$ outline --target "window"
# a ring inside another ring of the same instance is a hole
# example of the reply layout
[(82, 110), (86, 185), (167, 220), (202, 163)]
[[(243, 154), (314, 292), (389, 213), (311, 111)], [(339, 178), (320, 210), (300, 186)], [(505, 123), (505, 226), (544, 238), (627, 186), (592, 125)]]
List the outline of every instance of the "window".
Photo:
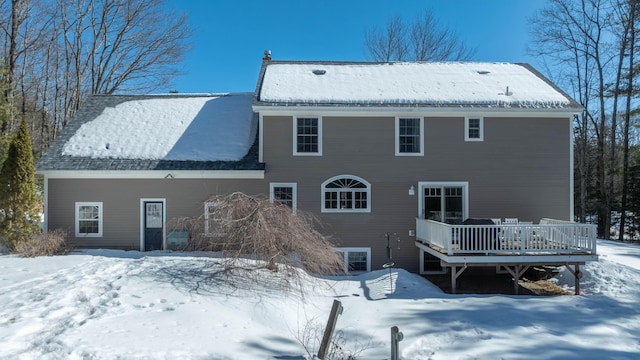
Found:
[(465, 117), (465, 141), (483, 141), (483, 117)]
[(77, 202), (75, 205), (75, 237), (101, 237), (103, 230), (103, 202)]
[(344, 273), (356, 273), (369, 272), (371, 271), (370, 256), (371, 251), (370, 248), (338, 248), (337, 250), (343, 255), (343, 259), (345, 266)]
[(420, 184), (422, 195), (422, 199), (419, 210), (425, 219), (435, 220), (449, 224), (459, 224), (468, 217), (468, 187), (467, 183), (435, 183), (425, 182)]
[(424, 154), (423, 148), (424, 146), (423, 118), (396, 118), (396, 156), (418, 156)]
[(220, 220), (214, 218), (214, 210), (218, 203), (210, 201), (204, 203), (205, 230), (205, 236), (218, 236), (223, 235), (223, 232), (216, 228), (216, 222)]
[(370, 193), (371, 187), (369, 183), (362, 179), (354, 176), (346, 175), (342, 175), (329, 179), (322, 184), (322, 212), (370, 212)]
[(294, 155), (322, 155), (322, 122), (320, 117), (298, 117), (294, 119)]
[(296, 214), (297, 204), (297, 183), (270, 183), (270, 199), (272, 202), (276, 201), (281, 204), (291, 207), (293, 213)]

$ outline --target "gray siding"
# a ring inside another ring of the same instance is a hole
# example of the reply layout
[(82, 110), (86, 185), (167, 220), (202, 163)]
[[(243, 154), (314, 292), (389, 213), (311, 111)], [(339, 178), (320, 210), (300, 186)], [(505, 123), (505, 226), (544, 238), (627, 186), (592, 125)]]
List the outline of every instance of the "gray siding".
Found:
[[(484, 118), (484, 142), (464, 142), (464, 118), (425, 118), (425, 156), (395, 156), (395, 117), (323, 117), (323, 156), (293, 156), (292, 117), (263, 117), (264, 142), (263, 158), (267, 166), (266, 181), (298, 182), (298, 209), (319, 213), (321, 208), (321, 183), (331, 177), (343, 174), (359, 176), (372, 184), (371, 213), (343, 213), (321, 214), (329, 232), (333, 233), (340, 246), (372, 248), (372, 269), (378, 269), (387, 260), (385, 232), (395, 233), (401, 238), (400, 249), (394, 243), (394, 262), (411, 271), (418, 271), (419, 254), (413, 243), (415, 239), (407, 234), (414, 229), (420, 195), (417, 189), (418, 181), (465, 181), (469, 183), (469, 217), (517, 217), (521, 220), (537, 221), (544, 216), (568, 220), (570, 213), (570, 148), (569, 119), (514, 118)], [(416, 196), (407, 195), (410, 185), (416, 186)]]
[[(408, 231), (414, 229), (420, 196), (417, 186), (419, 181), (464, 181), (469, 183), (469, 217), (513, 217), (536, 222), (544, 216), (568, 220), (570, 213), (570, 120), (533, 118), (484, 118), (484, 142), (464, 142), (464, 118), (425, 118), (425, 156), (395, 156), (395, 117), (323, 117), (323, 156), (293, 156), (293, 121), (291, 117), (277, 117), (265, 116), (263, 120), (263, 159), (266, 164), (265, 180), (190, 180), (172, 179), (144, 180), (48, 179), (48, 225), (50, 229), (63, 228), (73, 237), (74, 231), (74, 202), (104, 202), (104, 237), (75, 239), (79, 247), (114, 247), (138, 249), (140, 240), (140, 198), (166, 198), (167, 218), (203, 215), (203, 201), (213, 194), (226, 194), (234, 191), (268, 195), (270, 182), (297, 182), (297, 209), (321, 214), (321, 182), (338, 175), (356, 175), (371, 183), (371, 213), (325, 213), (320, 216), (325, 224), (323, 232), (333, 236), (339, 247), (371, 247), (373, 271), (387, 261), (385, 232), (396, 234), (402, 242), (392, 241), (393, 261), (400, 267), (417, 272), (419, 268), (419, 253)], [(410, 185), (416, 186), (416, 196), (407, 195)]]
[[(140, 198), (166, 198), (166, 210), (167, 219), (186, 216), (195, 217), (203, 215), (204, 211), (203, 203), (212, 195), (240, 191), (250, 194), (268, 194), (268, 185), (260, 180), (191, 180), (169, 179), (147, 180), (49, 179), (48, 190), (49, 197), (48, 208), (48, 229), (64, 229), (78, 247), (115, 247), (127, 249), (140, 249)], [(75, 202), (103, 202), (103, 237), (75, 238)]]

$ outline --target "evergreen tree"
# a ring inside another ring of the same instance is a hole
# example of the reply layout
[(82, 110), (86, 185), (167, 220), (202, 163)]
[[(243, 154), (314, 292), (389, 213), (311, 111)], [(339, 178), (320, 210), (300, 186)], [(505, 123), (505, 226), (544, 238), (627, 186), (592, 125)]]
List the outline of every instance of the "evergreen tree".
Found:
[(19, 243), (30, 239), (39, 232), (38, 202), (36, 193), (35, 176), (35, 170), (30, 137), (27, 126), (26, 120), (23, 116), (18, 132), (12, 139), (5, 162), (0, 173), (0, 240), (12, 250)]

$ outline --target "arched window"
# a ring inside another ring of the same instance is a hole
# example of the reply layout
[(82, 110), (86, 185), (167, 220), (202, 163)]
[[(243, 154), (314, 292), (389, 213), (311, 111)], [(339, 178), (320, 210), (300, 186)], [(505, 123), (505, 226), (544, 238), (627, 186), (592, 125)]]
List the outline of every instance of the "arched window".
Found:
[(371, 188), (370, 184), (366, 181), (358, 177), (349, 175), (341, 175), (329, 179), (322, 184), (322, 212), (370, 212), (371, 200), (370, 194)]

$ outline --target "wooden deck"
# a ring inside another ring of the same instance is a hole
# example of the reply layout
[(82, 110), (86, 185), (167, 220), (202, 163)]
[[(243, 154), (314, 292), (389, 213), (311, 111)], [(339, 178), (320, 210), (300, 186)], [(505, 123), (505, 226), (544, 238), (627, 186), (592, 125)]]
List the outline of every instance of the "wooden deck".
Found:
[(516, 289), (519, 278), (531, 265), (565, 265), (574, 273), (576, 280), (576, 293), (579, 293), (579, 280), (581, 276), (579, 266), (588, 261), (597, 261), (596, 242), (596, 226), (551, 219), (542, 219), (539, 224), (464, 225), (451, 225), (432, 220), (416, 219), (416, 247), (440, 259), (442, 267), (450, 268), (452, 277), (452, 289), (455, 293), (455, 279), (469, 266), (501, 266), (513, 275)]

